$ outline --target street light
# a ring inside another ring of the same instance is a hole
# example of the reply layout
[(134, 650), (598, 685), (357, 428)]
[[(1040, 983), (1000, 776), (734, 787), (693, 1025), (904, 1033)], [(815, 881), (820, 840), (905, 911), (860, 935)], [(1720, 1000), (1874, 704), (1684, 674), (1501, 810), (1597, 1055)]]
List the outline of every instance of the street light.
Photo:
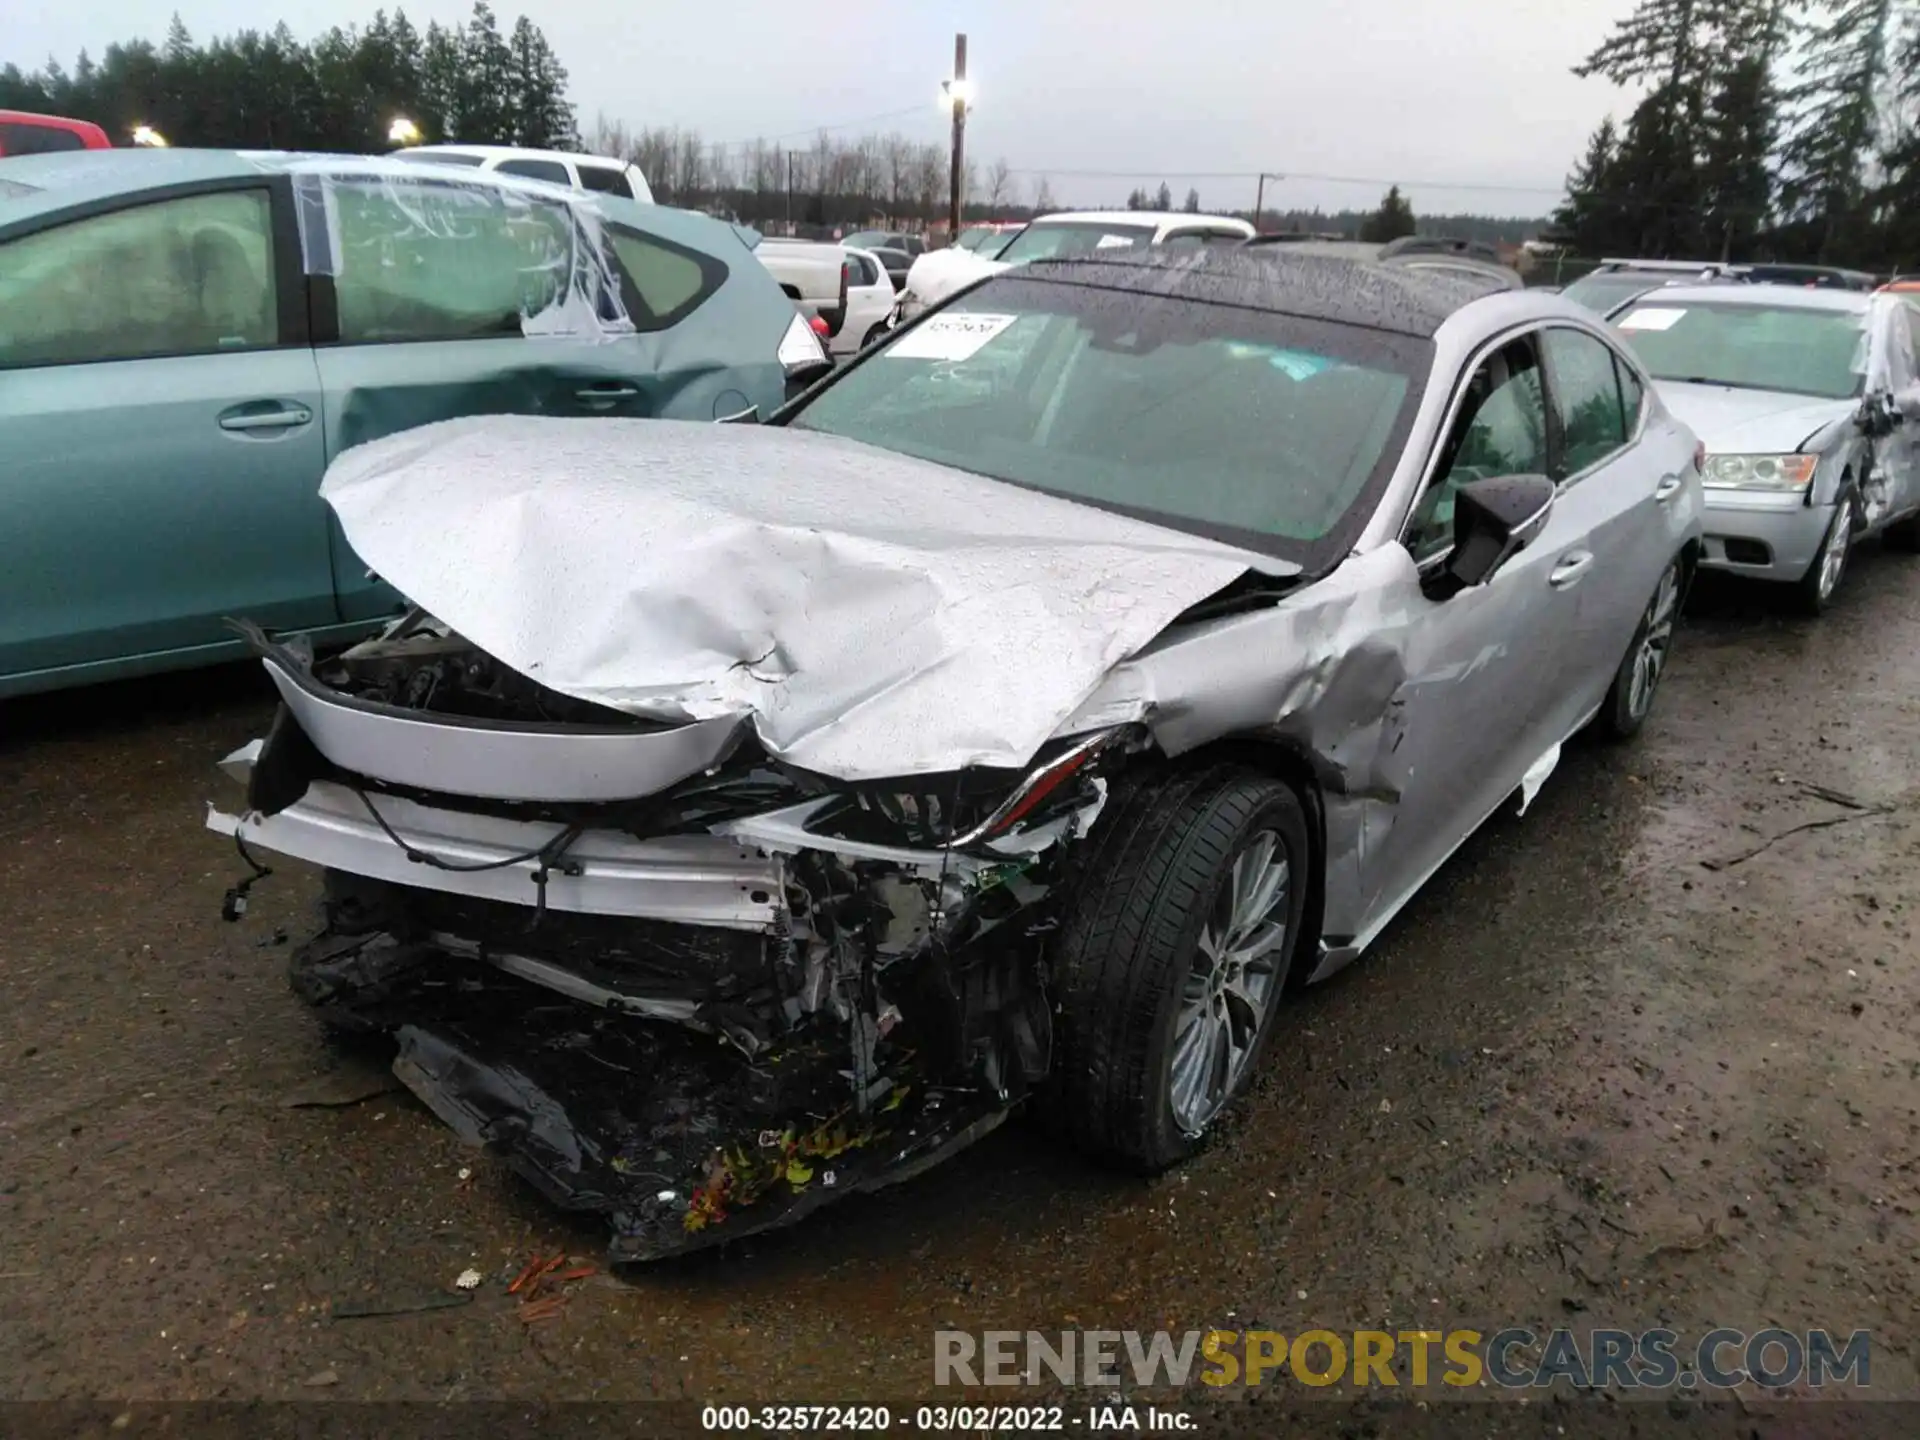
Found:
[(409, 118), (402, 116), (393, 120), (387, 133), (389, 143), (396, 146), (409, 146), (417, 144), (421, 138), (421, 133), (417, 125)]
[(168, 147), (168, 141), (156, 130), (147, 124), (140, 124), (133, 127), (131, 134), (132, 144), (137, 147), (164, 148)]
[(970, 81), (963, 77), (941, 82), (941, 105), (943, 109), (951, 111), (958, 108), (970, 111), (973, 101), (973, 88)]

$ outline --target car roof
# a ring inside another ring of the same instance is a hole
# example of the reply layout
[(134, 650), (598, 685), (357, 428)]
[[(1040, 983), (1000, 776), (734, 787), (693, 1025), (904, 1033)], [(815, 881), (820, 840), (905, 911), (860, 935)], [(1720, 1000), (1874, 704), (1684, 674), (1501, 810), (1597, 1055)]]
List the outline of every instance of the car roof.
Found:
[(1727, 307), (1821, 310), (1863, 315), (1869, 310), (1872, 298), (1869, 293), (1855, 290), (1757, 282), (1744, 284), (1697, 285), (1672, 285), (1657, 287), (1635, 298), (1634, 304), (1651, 300), (1662, 306), (1699, 303)]
[(392, 153), (401, 154), (454, 154), (504, 159), (521, 158), (617, 166), (624, 169), (627, 163), (614, 157), (514, 146), (483, 144), (444, 143), (409, 147)]
[(1200, 301), (1384, 330), (1429, 339), (1454, 312), (1495, 292), (1486, 287), (1404, 267), (1319, 255), (1296, 255), (1284, 250), (1213, 249), (1124, 253), (1113, 256), (1034, 260), (1008, 275), (1012, 278), (1075, 284)]
[(1070, 211), (1049, 213), (1030, 222), (1034, 226), (1065, 223), (1130, 224), (1158, 227), (1170, 222), (1197, 223), (1240, 223), (1232, 217), (1177, 211), (1122, 210), (1118, 211)]
[(151, 148), (68, 151), (0, 159), (0, 178), (35, 187), (33, 193), (0, 198), (0, 226), (130, 193), (231, 179), (278, 175), (406, 175), (412, 178), (436, 176), (468, 185), (480, 184), (563, 197), (578, 205), (586, 195), (595, 204), (629, 205), (641, 202), (595, 192), (579, 192), (558, 184), (494, 172), (395, 160), (387, 156), (363, 156), (298, 152), (242, 151)]

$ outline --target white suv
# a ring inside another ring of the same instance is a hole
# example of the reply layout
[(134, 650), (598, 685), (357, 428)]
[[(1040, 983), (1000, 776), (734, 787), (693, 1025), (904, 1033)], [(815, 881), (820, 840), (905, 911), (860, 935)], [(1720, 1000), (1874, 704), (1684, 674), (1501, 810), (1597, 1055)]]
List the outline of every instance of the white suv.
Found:
[(564, 152), (491, 145), (440, 144), (407, 148), (393, 152), (396, 158), (418, 162), (463, 166), (545, 181), (579, 190), (612, 194), (650, 204), (654, 198), (646, 178), (636, 165), (611, 158)]

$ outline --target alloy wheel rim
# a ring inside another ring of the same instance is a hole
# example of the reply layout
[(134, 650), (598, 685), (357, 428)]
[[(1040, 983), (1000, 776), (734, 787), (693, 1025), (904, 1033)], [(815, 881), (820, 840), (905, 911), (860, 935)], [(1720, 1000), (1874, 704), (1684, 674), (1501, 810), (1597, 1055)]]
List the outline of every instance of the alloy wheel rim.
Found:
[(1821, 554), (1819, 584), (1819, 593), (1822, 599), (1830, 598), (1837, 588), (1849, 552), (1851, 530), (1850, 517), (1844, 507), (1836, 516)]
[(1176, 1014), (1169, 1077), (1169, 1098), (1175, 1124), (1186, 1134), (1197, 1135), (1218, 1114), (1246, 1074), (1281, 981), (1279, 966), (1287, 934), (1291, 880), (1288, 856), (1278, 834), (1269, 830), (1255, 833), (1232, 860), (1228, 877), (1201, 931)]
[(1643, 718), (1649, 709), (1668, 656), (1678, 607), (1679, 571), (1677, 562), (1667, 567), (1643, 618), (1642, 640), (1635, 654), (1629, 690), (1629, 709), (1635, 719)]

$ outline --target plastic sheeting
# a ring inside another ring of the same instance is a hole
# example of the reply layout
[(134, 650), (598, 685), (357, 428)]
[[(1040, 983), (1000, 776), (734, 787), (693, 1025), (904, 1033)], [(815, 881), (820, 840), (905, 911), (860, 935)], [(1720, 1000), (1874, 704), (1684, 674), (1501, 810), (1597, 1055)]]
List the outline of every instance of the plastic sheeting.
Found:
[(829, 436), (780, 429), (653, 422), (485, 417), (430, 426), (354, 449), (333, 465), (321, 488), (355, 550), (392, 585), (495, 658), (558, 692), (666, 722), (747, 712), (771, 754), (845, 781), (947, 771), (968, 765), (1021, 767), (1114, 666), (1158, 635), (1178, 614), (1253, 568), (1286, 573), (1282, 563), (1139, 521)]
[(345, 160), (315, 158), (290, 164), (306, 273), (333, 277), (346, 338), (357, 319), (376, 326), (383, 310), (405, 311), (422, 304), (438, 312), (472, 310), (478, 320), (518, 315), (522, 335), (617, 339), (635, 332), (606, 246), (599, 204), (590, 196), (494, 173), (381, 159)]

